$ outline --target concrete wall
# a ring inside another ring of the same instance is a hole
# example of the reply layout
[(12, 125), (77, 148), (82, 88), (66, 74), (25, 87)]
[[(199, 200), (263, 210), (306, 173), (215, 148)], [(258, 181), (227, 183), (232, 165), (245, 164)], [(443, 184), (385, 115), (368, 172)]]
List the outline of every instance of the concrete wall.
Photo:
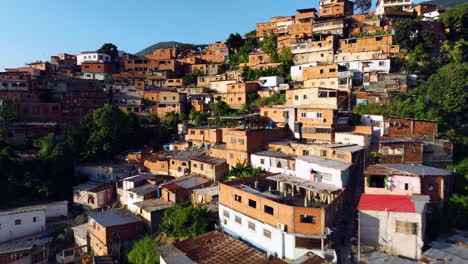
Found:
[(297, 177), (302, 178), (307, 180), (318, 181), (318, 179), (315, 180), (312, 178), (311, 171), (312, 170), (316, 171), (321, 177), (321, 182), (334, 185), (338, 187), (342, 188), (346, 187), (347, 181), (344, 176), (347, 176), (347, 172), (343, 172), (337, 169), (321, 166), (320, 164), (316, 164), (310, 163), (304, 160), (296, 159), (296, 167), (295, 172)]
[[(361, 242), (365, 245), (375, 246), (389, 254), (403, 256), (414, 259), (419, 259), (421, 256), (421, 250), (423, 243), (425, 228), (425, 219), (422, 215), (415, 213), (385, 212), (386, 211), (360, 211)], [(396, 230), (396, 220), (415, 223), (417, 224), (417, 234), (409, 234), (398, 232)]]
[[(284, 159), (274, 158), (266, 156), (262, 156), (253, 154), (251, 154), (250, 161), (251, 166), (254, 168), (262, 168), (267, 171), (273, 173), (281, 173), (291, 175), (295, 175), (294, 164), (294, 160), (290, 160)], [(281, 163), (281, 167), (279, 168), (278, 169), (277, 165), (279, 161)], [(262, 161), (263, 159), (263, 163), (262, 165)]]
[[(45, 210), (40, 209), (35, 211), (5, 215), (0, 215), (0, 242), (4, 242), (13, 239), (21, 237), (39, 233), (45, 231), (46, 225), (46, 215)], [(20, 224), (15, 224), (15, 220), (21, 220)]]

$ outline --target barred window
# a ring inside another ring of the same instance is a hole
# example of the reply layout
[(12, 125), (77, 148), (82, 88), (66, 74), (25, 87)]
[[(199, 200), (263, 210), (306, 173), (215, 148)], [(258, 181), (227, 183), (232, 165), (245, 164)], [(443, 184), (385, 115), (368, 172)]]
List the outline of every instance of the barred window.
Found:
[(396, 232), (400, 233), (411, 234), (417, 234), (417, 223), (415, 223), (403, 221), (396, 220)]

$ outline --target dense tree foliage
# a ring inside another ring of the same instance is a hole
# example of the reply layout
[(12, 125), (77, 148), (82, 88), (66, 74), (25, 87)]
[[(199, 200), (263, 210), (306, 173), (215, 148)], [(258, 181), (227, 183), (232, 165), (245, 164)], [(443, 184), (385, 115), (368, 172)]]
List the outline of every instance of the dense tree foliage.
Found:
[(285, 93), (279, 94), (281, 93), (274, 93), (274, 94), (268, 97), (264, 97), (256, 99), (254, 102), (252, 102), (253, 105), (258, 108), (264, 106), (283, 105), (286, 103), (286, 95)]
[(229, 50), (233, 53), (237, 52), (238, 49), (243, 45), (244, 41), (243, 37), (238, 33), (234, 33), (236, 34), (230, 34), (230, 35), (226, 41), (225, 43)]
[[(428, 92), (432, 102), (433, 102), (444, 111), (450, 114), (456, 114), (468, 117), (467, 110), (468, 112), (468, 63), (464, 63), (460, 64), (448, 64), (442, 67), (434, 74), (429, 79), (429, 87)], [(468, 119), (464, 120), (468, 122)]]
[(468, 37), (468, 3), (463, 3), (454, 8), (450, 8), (440, 15), (440, 20), (444, 25), (446, 27), (450, 29), (450, 33), (449, 36), (455, 39)]
[(193, 125), (196, 126), (200, 126), (204, 125), (207, 121), (208, 115), (206, 112), (202, 111), (196, 111), (192, 109), (189, 114), (188, 118), (191, 120)]
[(160, 259), (159, 253), (156, 250), (160, 245), (154, 240), (147, 236), (145, 236), (134, 243), (130, 251), (127, 256), (128, 263), (135, 264), (158, 264)]
[(186, 201), (169, 208), (165, 210), (163, 219), (160, 227), (162, 232), (163, 232), (170, 237), (178, 239), (184, 239), (198, 236), (213, 230), (214, 220), (207, 208), (201, 207), (195, 207), (188, 201)]
[(213, 116), (216, 117), (226, 116), (230, 114), (230, 108), (228, 104), (226, 102), (222, 101), (221, 97), (217, 96), (219, 97), (215, 98), (215, 102), (211, 104), (210, 105), (210, 106), (212, 113)]
[(185, 75), (184, 74), (183, 80), (183, 84), (186, 85), (190, 85), (197, 84), (198, 77), (204, 76), (204, 74), (201, 70), (197, 69), (195, 69), (195, 70)]
[(118, 50), (117, 46), (111, 43), (106, 43), (104, 44), (95, 52), (104, 53), (114, 58), (118, 56)]
[[(111, 159), (117, 154), (124, 150), (142, 146), (153, 147), (160, 146), (174, 131), (168, 132), (163, 128), (164, 133), (160, 135), (160, 130), (152, 126), (161, 122), (156, 116), (140, 120), (133, 114), (126, 114), (114, 106), (108, 105), (83, 118), (79, 127), (64, 132), (59, 136), (47, 136), (38, 138), (31, 145), (19, 146), (6, 142), (5, 137), (0, 137), (0, 183), (9, 188), (0, 194), (0, 207), (8, 205), (12, 206), (33, 201), (70, 199), (71, 187), (87, 179), (79, 177), (74, 177), (74, 164), (79, 161), (106, 161)], [(38, 157), (33, 156), (25, 159), (19, 157), (14, 153), (26, 150), (37, 151)], [(6, 198), (16, 196), (18, 192), (24, 194), (13, 200)]]

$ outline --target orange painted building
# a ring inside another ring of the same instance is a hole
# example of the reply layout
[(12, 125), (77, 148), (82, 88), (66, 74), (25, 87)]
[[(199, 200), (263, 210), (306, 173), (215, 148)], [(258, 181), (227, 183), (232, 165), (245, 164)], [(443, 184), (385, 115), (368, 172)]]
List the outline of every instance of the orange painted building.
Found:
[(171, 48), (166, 48), (158, 49), (154, 50), (152, 54), (151, 55), (147, 55), (146, 57), (152, 60), (170, 60), (175, 59), (177, 58), (178, 50), (177, 48), (173, 47)]
[(382, 36), (375, 36), (371, 37), (355, 38), (343, 39), (339, 41), (339, 53), (348, 53), (371, 52), (382, 52), (388, 54), (394, 54), (399, 53), (399, 45), (393, 45), (393, 35), (384, 35)]
[(353, 15), (354, 9), (354, 3), (350, 1), (346, 0), (324, 0), (320, 2), (320, 17), (334, 17), (349, 16)]
[(246, 82), (244, 83), (236, 83), (228, 84), (227, 87), (227, 93), (244, 93), (257, 92), (259, 85), (257, 82)]

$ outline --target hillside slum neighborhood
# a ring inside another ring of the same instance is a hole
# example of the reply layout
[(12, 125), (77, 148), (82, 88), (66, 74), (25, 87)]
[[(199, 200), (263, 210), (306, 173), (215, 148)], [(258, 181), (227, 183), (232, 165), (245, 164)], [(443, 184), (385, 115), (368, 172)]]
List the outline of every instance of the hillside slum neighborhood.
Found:
[[(422, 23), (444, 41), (444, 29), (437, 17), (444, 11), (431, 4), (416, 4), (409, 0), (378, 0), (375, 12), (354, 15), (354, 2), (346, 0), (322, 0), (317, 8), (307, 8), (257, 23), (251, 37), (260, 41), (273, 35), (277, 41), (277, 49), (290, 48), (294, 64), (288, 69), (290, 80), (278, 75), (249, 80), (241, 72), (281, 67), (281, 63), (268, 51), (256, 48), (237, 69), (226, 69), (231, 51), (225, 41), (186, 50), (176, 47), (155, 49), (150, 55), (138, 56), (121, 51), (115, 56), (94, 51), (50, 56), (50, 61), (29, 62), (25, 67), (8, 69), (0, 73), (0, 98), (15, 98), (20, 121), (10, 122), (9, 139), (22, 144), (39, 136), (55, 134), (78, 125), (83, 117), (107, 105), (113, 105), (140, 118), (213, 111), (212, 105), (222, 101), (236, 112), (256, 99), (284, 96), (283, 104), (261, 106), (246, 113), (208, 118), (207, 122), (196, 127), (190, 120), (177, 123), (177, 132), (159, 149), (144, 148), (126, 151), (112, 161), (76, 164), (75, 175), (85, 175), (88, 179), (68, 190), (72, 199), (5, 209), (0, 211), (0, 263), (81, 263), (83, 256), (91, 256), (93, 263), (124, 263), (124, 251), (145, 234), (159, 234), (166, 210), (187, 201), (195, 207), (206, 207), (216, 223), (215, 230), (199, 236), (162, 245), (157, 250), (161, 263), (358, 263), (468, 263), (467, 232), (457, 231), (433, 241), (427, 239), (427, 219), (433, 210), (443, 207), (454, 187), (453, 173), (445, 168), (453, 163), (453, 144), (448, 140), (438, 138), (438, 121), (375, 115), (357, 115), (352, 111), (357, 105), (388, 101), (417, 82), (418, 76), (399, 71), (393, 66), (394, 58), (404, 58), (394, 39), (394, 29), (400, 23), (416, 14), (423, 17)], [(228, 179), (229, 170), (242, 165), (262, 172), (258, 176)], [(56, 231), (67, 229), (73, 234), (72, 243), (61, 243), (62, 234)], [(44, 100), (44, 91), (48, 91), (55, 100)], [(191, 74), (196, 77), (190, 84), (184, 77)]]

